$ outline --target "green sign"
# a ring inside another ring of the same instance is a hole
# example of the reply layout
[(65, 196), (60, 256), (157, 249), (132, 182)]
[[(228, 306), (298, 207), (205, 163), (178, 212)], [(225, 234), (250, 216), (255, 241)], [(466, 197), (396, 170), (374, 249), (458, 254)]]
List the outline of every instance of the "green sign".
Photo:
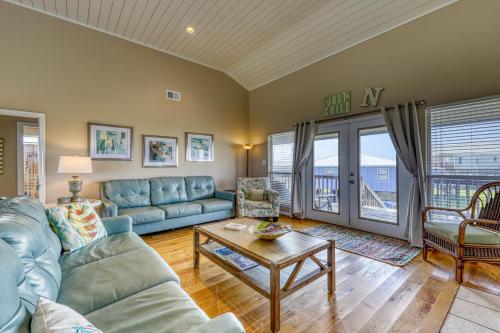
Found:
[(351, 91), (346, 91), (334, 95), (328, 96), (324, 98), (324, 116), (331, 116), (348, 113), (351, 111)]

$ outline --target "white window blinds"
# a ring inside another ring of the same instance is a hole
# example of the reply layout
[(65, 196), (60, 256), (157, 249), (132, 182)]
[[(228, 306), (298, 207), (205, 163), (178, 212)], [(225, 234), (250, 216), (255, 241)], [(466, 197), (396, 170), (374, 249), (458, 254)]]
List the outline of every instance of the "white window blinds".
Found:
[(269, 135), (268, 139), (269, 147), (269, 176), (271, 180), (272, 188), (279, 192), (280, 196), (280, 204), (285, 210), (291, 206), (291, 183), (292, 179), (293, 157), (294, 135), (294, 131)]
[(427, 157), (429, 185), (431, 204), (457, 208), (465, 208), (474, 192), (478, 187), (487, 182), (500, 179), (500, 96), (490, 98), (463, 102), (429, 108), (427, 112)]

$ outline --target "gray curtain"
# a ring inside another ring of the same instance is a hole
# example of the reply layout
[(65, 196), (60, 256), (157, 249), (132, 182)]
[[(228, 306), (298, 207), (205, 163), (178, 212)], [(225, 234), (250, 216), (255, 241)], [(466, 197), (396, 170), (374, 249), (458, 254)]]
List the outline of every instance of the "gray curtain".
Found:
[(305, 168), (306, 164), (309, 159), (311, 154), (318, 125), (315, 121), (308, 121), (310, 122), (299, 123), (294, 125), (294, 156), (293, 163), (292, 186), (292, 200), (291, 215), (303, 218), (304, 216), (305, 202), (305, 189), (304, 185), (305, 173)]
[(426, 203), (426, 186), (418, 119), (417, 105), (413, 102), (406, 102), (403, 107), (395, 104), (394, 109), (388, 110), (384, 108), (381, 109), (386, 125), (398, 157), (408, 171), (412, 174), (413, 178), (410, 190), (408, 206), (408, 214), (407, 235), (409, 240), (413, 246), (422, 246), (422, 225), (420, 214)]

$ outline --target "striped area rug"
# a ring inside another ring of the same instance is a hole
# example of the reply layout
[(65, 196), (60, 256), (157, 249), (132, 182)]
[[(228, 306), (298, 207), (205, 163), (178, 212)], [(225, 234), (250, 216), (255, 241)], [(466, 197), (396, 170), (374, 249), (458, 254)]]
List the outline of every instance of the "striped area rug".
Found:
[(407, 264), (420, 253), (420, 249), (412, 246), (406, 241), (394, 238), (334, 225), (318, 225), (302, 231), (307, 234), (325, 239), (334, 239), (337, 248), (397, 266), (403, 266)]

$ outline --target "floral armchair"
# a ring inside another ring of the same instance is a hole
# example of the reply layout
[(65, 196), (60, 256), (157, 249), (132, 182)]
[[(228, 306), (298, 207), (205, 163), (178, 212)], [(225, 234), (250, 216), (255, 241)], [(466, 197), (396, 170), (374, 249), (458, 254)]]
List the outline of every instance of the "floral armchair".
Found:
[(275, 221), (277, 221), (279, 214), (279, 193), (271, 188), (269, 177), (248, 178), (244, 177), (237, 180), (237, 205), (238, 217), (271, 218)]

